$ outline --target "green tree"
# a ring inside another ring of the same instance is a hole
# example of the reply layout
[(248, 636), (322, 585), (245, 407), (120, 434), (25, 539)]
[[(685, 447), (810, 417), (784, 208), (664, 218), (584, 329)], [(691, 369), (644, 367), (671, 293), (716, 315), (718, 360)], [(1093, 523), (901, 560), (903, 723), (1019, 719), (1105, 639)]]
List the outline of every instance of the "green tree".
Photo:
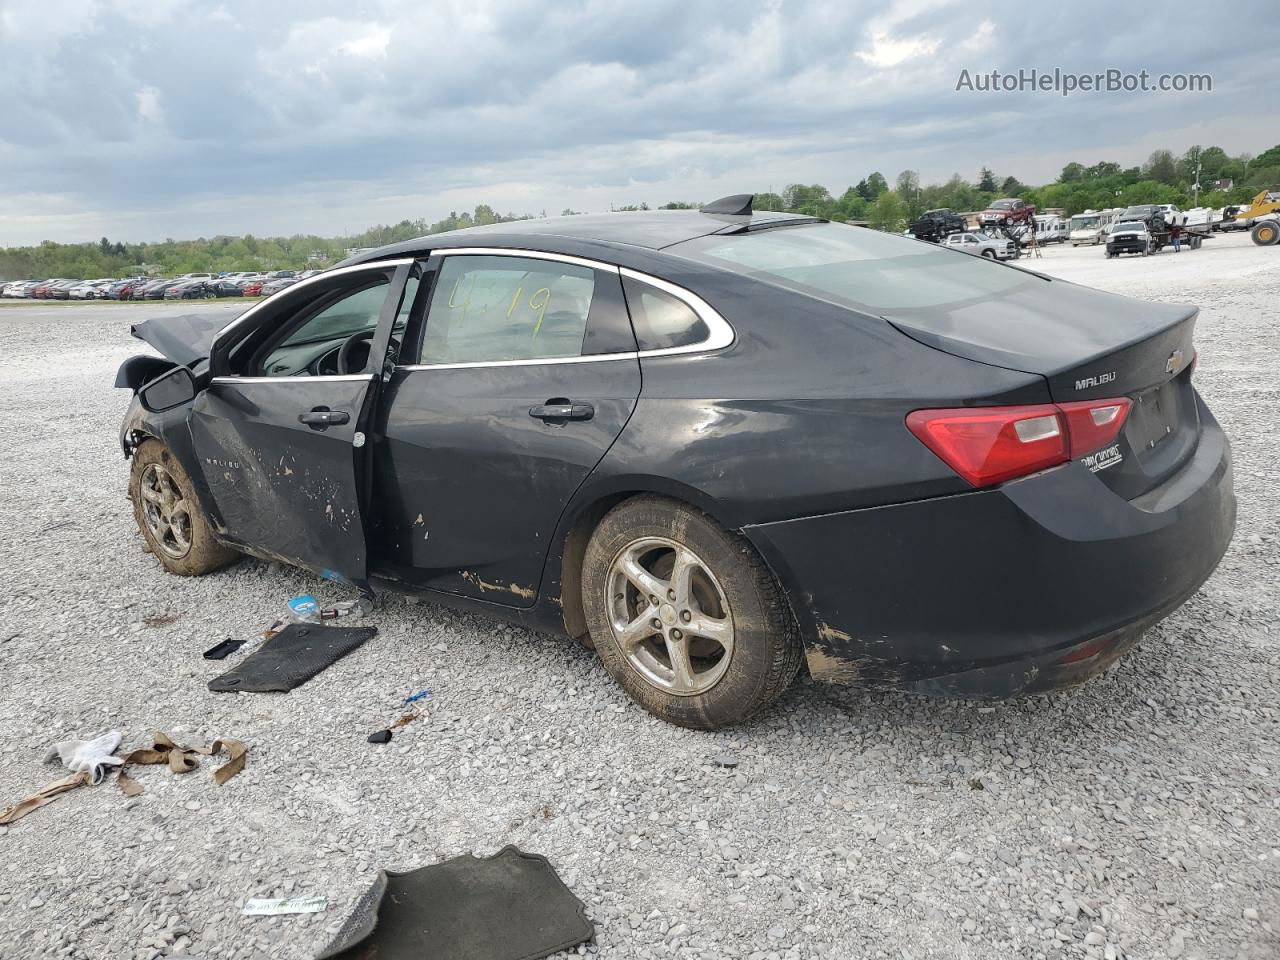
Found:
[(1172, 152), (1166, 149), (1161, 149), (1152, 152), (1143, 168), (1143, 173), (1146, 179), (1169, 185), (1177, 183), (1178, 171)]
[(980, 192), (991, 194), (996, 193), (996, 185), (993, 172), (989, 168), (983, 167), (980, 172), (977, 188)]
[(872, 204), (868, 212), (868, 219), (871, 226), (876, 229), (885, 231), (896, 232), (901, 231), (904, 227), (907, 215), (907, 207), (894, 191), (885, 191), (880, 194)]
[(753, 202), (753, 210), (764, 211), (785, 212), (786, 206), (783, 197), (776, 193), (769, 192), (755, 194)]
[(1012, 176), (1007, 176), (1001, 185), (1001, 192), (1010, 197), (1017, 197), (1027, 188)]
[(1065, 165), (1060, 174), (1058, 183), (1071, 183), (1080, 181), (1084, 177), (1086, 168), (1081, 164), (1073, 161)]
[(874, 200), (889, 189), (887, 182), (880, 172), (872, 172), (866, 179), (869, 195), (866, 199)]

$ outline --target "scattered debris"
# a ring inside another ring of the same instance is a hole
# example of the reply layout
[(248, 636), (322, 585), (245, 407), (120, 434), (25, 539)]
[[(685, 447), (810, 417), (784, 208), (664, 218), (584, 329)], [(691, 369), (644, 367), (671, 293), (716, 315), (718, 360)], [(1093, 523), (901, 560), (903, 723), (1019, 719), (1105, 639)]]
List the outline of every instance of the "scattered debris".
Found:
[(0, 810), (0, 826), (6, 826), (15, 822), (34, 810), (51, 802), (66, 792), (89, 783), (90, 773), (80, 772), (49, 784), (13, 805)]
[(220, 660), (224, 659), (232, 653), (244, 646), (246, 641), (242, 638), (228, 638), (203, 653), (203, 658), (210, 660)]
[(428, 688), (406, 697), (402, 702), (404, 706), (425, 698), (430, 698), (432, 695), (432, 690)]
[(180, 619), (180, 615), (172, 612), (146, 614), (141, 621), (148, 627), (155, 628), (171, 625), (175, 623)]
[(410, 712), (402, 715), (397, 721), (393, 723), (389, 729), (394, 730), (402, 727), (413, 721), (418, 716), (416, 713)]
[(68, 740), (57, 743), (49, 750), (44, 759), (47, 764), (59, 758), (70, 771), (88, 773), (91, 784), (98, 785), (105, 776), (107, 767), (120, 767), (124, 761), (113, 755), (123, 739), (119, 731), (109, 731), (96, 738), (89, 740)]
[(739, 762), (736, 756), (729, 754), (720, 754), (711, 758), (713, 764), (719, 767), (730, 769), (736, 768)]
[(118, 779), (122, 790), (126, 795), (137, 796), (144, 792), (142, 786), (126, 774), (125, 770), (130, 764), (149, 765), (167, 764), (173, 774), (184, 774), (195, 770), (199, 765), (196, 756), (213, 756), (225, 750), (229, 755), (229, 761), (214, 771), (213, 780), (219, 785), (223, 785), (243, 769), (248, 748), (242, 741), (230, 738), (220, 738), (207, 747), (188, 747), (177, 744), (164, 732), (156, 732), (151, 747), (132, 751), (124, 758)]
[(272, 916), (286, 914), (318, 913), (327, 909), (327, 897), (296, 897), (292, 898), (249, 898), (242, 909), (242, 916)]
[(293, 623), (285, 626), (278, 632), (263, 642), (260, 648), (245, 658), (233, 669), (209, 681), (208, 688), (215, 692), (287, 692), (306, 682), (343, 657), (357, 649), (378, 632), (375, 627), (338, 627)]
[(335, 619), (354, 614), (362, 617), (370, 614), (373, 609), (373, 601), (372, 596), (362, 595), (358, 600), (343, 602), (319, 611), (319, 616), (321, 620)]
[(586, 916), (584, 904), (568, 889), (545, 857), (507, 846), (490, 858), (464, 856), (404, 873), (381, 871), (372, 887), (363, 895), (329, 947), (320, 954), (319, 960), (355, 960), (375, 956), (380, 960), (415, 960), (428, 956), (482, 958), (489, 960), (537, 960), (594, 939), (594, 928)]
[(375, 744), (384, 744), (389, 742), (392, 738), (392, 731), (389, 729), (383, 729), (368, 736), (367, 742)]
[(297, 622), (307, 623), (318, 621), (320, 614), (320, 608), (317, 600), (310, 594), (295, 597), (288, 601), (288, 607), (292, 618)]

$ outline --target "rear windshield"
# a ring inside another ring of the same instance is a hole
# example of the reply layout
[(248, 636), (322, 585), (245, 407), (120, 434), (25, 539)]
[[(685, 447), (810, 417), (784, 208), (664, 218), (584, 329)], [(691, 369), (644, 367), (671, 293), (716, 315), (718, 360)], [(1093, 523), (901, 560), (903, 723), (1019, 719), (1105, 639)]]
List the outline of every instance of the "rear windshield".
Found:
[(989, 296), (1040, 281), (1033, 275), (938, 246), (869, 229), (838, 224), (820, 224), (766, 230), (728, 236), (709, 235), (669, 247), (666, 251), (828, 299), (835, 298), (873, 312), (939, 306)]

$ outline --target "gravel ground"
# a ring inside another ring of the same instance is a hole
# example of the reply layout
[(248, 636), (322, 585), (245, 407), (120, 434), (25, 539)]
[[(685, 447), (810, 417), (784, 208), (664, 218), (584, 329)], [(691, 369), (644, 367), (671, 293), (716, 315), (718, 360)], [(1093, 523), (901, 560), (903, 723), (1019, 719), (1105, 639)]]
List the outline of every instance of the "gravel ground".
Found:
[[(1074, 691), (993, 705), (829, 689), (802, 678), (777, 709), (736, 730), (709, 735), (662, 725), (629, 702), (586, 652), (568, 643), (425, 604), (390, 599), (373, 616), (379, 637), (290, 695), (210, 694), (204, 684), (222, 668), (199, 655), (224, 637), (250, 637), (282, 613), (287, 597), (309, 589), (326, 601), (349, 597), (303, 573), (252, 560), (196, 581), (163, 575), (133, 527), (115, 431), (128, 398), (110, 387), (117, 363), (140, 348), (127, 334), (130, 317), (192, 310), (189, 305), (13, 305), (0, 310), (0, 402), (11, 446), (0, 496), (0, 678), (0, 807), (62, 775), (40, 761), (50, 742), (116, 727), (135, 748), (160, 729), (191, 745), (230, 735), (251, 745), (245, 772), (218, 788), (209, 763), (184, 778), (157, 767), (135, 768), (146, 793), (129, 801), (113, 782), (75, 791), (0, 833), (0, 954), (7, 958), (314, 957), (380, 868), (407, 869), (468, 852), (489, 855), (508, 843), (549, 856), (597, 924), (597, 944), (581, 950), (612, 957), (1266, 958), (1280, 951), (1280, 798), (1277, 496), (1280, 399), (1274, 314), (1280, 295), (1280, 253), (1231, 236), (1196, 252), (1108, 262), (1097, 249), (1054, 248), (1030, 267), (1134, 296), (1201, 304), (1199, 385), (1234, 442), (1240, 510), (1236, 541), (1208, 585), (1106, 675)], [(241, 918), (249, 896), (328, 896), (322, 915)], [(402, 696), (432, 686), (431, 707), (381, 748), (364, 739), (399, 716)], [(234, 315), (236, 305), (195, 306)]]

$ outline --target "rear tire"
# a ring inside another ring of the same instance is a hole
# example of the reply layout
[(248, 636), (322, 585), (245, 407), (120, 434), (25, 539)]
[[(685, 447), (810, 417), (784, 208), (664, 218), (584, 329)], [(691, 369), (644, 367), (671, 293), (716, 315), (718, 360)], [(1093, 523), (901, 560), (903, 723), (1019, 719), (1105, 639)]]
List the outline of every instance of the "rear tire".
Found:
[(192, 483), (178, 459), (158, 440), (148, 439), (139, 446), (133, 456), (128, 489), (136, 521), (150, 551), (168, 572), (183, 576), (200, 576), (228, 566), (241, 554), (216, 540), (207, 518), (196, 497)]
[(666, 722), (707, 731), (740, 722), (771, 705), (795, 678), (803, 652), (790, 608), (770, 572), (746, 540), (723, 529), (708, 515), (676, 500), (646, 495), (627, 500), (610, 511), (597, 526), (586, 549), (581, 576), (583, 606), (590, 635), (607, 671), (639, 705)]
[(992, 260), (996, 259), (996, 253), (992, 250), (989, 249), (981, 251), (981, 255), (983, 258), (992, 259)]

